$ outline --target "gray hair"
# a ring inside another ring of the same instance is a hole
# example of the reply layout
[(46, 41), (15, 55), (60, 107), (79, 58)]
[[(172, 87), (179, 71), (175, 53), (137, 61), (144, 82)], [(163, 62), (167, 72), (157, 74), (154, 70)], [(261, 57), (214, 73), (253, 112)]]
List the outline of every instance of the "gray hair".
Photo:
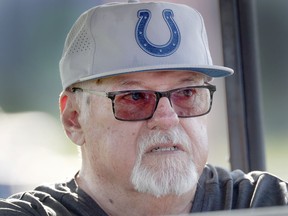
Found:
[[(90, 106), (90, 102), (91, 98), (90, 94), (86, 92), (83, 92), (79, 93), (75, 92), (75, 100), (77, 104), (79, 107), (79, 113), (80, 121), (82, 122), (86, 122), (88, 119), (91, 111)], [(86, 89), (92, 89), (93, 86), (95, 86), (95, 82), (91, 81), (86, 81), (84, 82), (80, 82), (72, 85), (68, 88), (70, 92), (73, 87), (76, 87)]]

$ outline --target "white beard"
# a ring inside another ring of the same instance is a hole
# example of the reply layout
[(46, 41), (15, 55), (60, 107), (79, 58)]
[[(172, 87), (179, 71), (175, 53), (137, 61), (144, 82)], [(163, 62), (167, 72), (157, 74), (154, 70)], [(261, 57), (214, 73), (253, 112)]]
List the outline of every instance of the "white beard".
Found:
[(143, 163), (143, 159), (145, 159), (145, 152), (149, 147), (154, 146), (159, 143), (166, 143), (181, 144), (186, 150), (190, 150), (191, 148), (189, 139), (187, 135), (182, 129), (177, 128), (168, 132), (159, 131), (153, 132), (147, 136), (143, 136), (138, 143), (139, 151), (131, 176), (131, 181), (137, 191), (151, 194), (157, 197), (168, 195), (180, 195), (192, 190), (196, 186), (198, 179), (198, 174), (195, 165), (191, 156), (187, 154), (185, 157), (174, 157), (173, 155), (166, 157), (156, 160), (156, 159), (150, 163)]

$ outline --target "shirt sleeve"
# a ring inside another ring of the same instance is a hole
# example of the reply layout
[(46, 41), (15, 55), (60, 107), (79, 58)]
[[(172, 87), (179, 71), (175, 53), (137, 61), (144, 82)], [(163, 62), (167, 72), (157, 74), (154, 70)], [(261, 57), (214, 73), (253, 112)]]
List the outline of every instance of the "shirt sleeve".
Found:
[(48, 194), (38, 191), (31, 191), (33, 192), (28, 192), (16, 194), (4, 200), (4, 199), (0, 200), (0, 216), (10, 216), (14, 215), (21, 216), (50, 216), (63, 215), (67, 216), (71, 215), (64, 206), (61, 205)]
[(12, 196), (7, 199), (0, 200), (0, 216), (10, 216), (14, 215), (21, 216), (77, 216), (107, 216), (103, 209), (88, 195), (77, 186), (75, 180), (71, 179), (69, 182), (53, 184), (51, 185), (43, 185), (39, 186), (33, 190), (24, 193), (20, 193)]
[[(31, 216), (48, 215), (48, 213), (47, 215), (41, 206), (39, 209), (39, 204), (35, 198), (32, 198), (31, 194), (27, 193), (23, 193), (21, 194), (17, 194), (4, 200), (5, 199), (0, 199), (0, 215), (7, 216), (17, 215), (18, 216)], [(29, 203), (28, 199), (29, 200), (31, 201)]]

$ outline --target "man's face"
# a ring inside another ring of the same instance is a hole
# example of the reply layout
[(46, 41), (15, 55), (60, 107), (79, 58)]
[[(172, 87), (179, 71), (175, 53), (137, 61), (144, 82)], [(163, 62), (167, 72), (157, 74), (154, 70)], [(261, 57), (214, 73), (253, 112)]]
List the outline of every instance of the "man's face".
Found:
[[(189, 191), (194, 188), (206, 162), (208, 153), (206, 123), (206, 116), (187, 118), (179, 118), (170, 105), (168, 98), (164, 97), (159, 100), (158, 106), (152, 118), (147, 120), (133, 122), (116, 120), (113, 114), (111, 100), (105, 97), (94, 95), (90, 95), (90, 114), (86, 121), (81, 123), (85, 142), (82, 148), (83, 165), (82, 169), (86, 172), (86, 177), (93, 181), (108, 183), (126, 190), (145, 192), (158, 196), (170, 194), (181, 194)], [(194, 73), (182, 71), (172, 72), (164, 71), (166, 72), (151, 72), (135, 73), (117, 76), (110, 78), (103, 79), (101, 84), (96, 85), (91, 89), (99, 91), (144, 90), (164, 91), (189, 86), (204, 85), (204, 76)]]

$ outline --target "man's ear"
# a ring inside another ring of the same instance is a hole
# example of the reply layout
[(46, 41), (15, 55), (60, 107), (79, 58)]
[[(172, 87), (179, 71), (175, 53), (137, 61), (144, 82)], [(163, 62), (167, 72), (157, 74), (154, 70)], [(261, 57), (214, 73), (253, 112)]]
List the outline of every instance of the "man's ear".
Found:
[(75, 144), (79, 145), (83, 145), (85, 142), (84, 134), (82, 128), (81, 124), (79, 122), (79, 106), (76, 102), (75, 94), (65, 91), (61, 93), (59, 100), (60, 115), (63, 126), (67, 135)]

